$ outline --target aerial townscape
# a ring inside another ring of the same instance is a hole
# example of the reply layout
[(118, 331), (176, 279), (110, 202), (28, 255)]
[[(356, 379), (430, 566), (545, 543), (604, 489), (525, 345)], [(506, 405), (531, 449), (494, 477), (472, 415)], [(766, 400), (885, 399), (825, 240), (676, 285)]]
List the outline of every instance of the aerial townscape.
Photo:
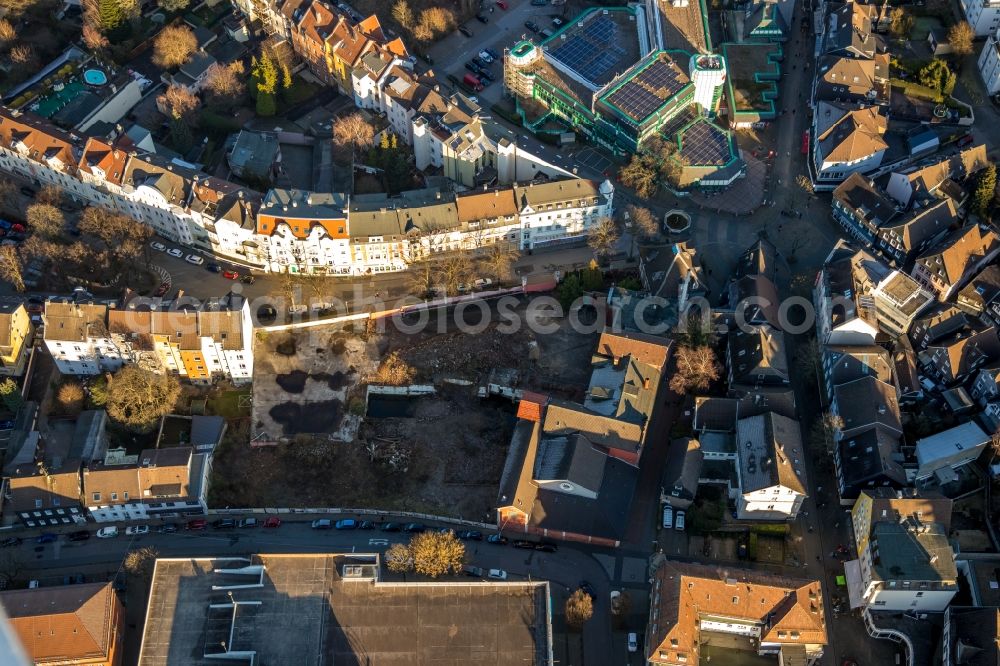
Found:
[(1000, 662), (1000, 226), (1000, 0), (26, 0), (0, 0), (0, 666), (517, 666), (998, 666)]

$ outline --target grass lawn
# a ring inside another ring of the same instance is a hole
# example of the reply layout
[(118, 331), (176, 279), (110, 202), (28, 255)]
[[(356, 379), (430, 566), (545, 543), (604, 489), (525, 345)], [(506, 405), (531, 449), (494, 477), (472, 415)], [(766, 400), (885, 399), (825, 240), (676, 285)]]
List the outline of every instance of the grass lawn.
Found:
[(313, 83), (305, 80), (300, 77), (293, 78), (292, 86), (287, 90), (283, 94), (285, 105), (289, 107), (296, 105), (314, 96), (321, 88), (320, 84)]
[(234, 419), (250, 416), (250, 403), (244, 400), (245, 406), (241, 406), (240, 400), (245, 395), (248, 399), (252, 394), (250, 387), (243, 389), (238, 389), (223, 391), (214, 395), (207, 400), (207, 410), (209, 414), (222, 416), (227, 419)]

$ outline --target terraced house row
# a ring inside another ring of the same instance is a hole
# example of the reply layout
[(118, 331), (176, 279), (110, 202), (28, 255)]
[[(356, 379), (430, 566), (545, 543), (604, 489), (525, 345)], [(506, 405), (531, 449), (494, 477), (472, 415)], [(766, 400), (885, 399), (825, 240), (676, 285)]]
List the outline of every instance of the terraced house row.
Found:
[(0, 109), (0, 169), (42, 183), (51, 183), (78, 200), (127, 215), (152, 227), (157, 233), (180, 244), (269, 272), (355, 275), (404, 270), (409, 263), (445, 251), (472, 250), (493, 242), (505, 242), (523, 250), (580, 236), (601, 217), (612, 215), (614, 187), (609, 180), (602, 183), (574, 178), (554, 179), (542, 169), (533, 170), (528, 184), (470, 189), (462, 193), (420, 190), (393, 197), (273, 189), (264, 194), (193, 170), (153, 154), (140, 153), (126, 136), (110, 143), (94, 138), (85, 139), (63, 131), (34, 116)]

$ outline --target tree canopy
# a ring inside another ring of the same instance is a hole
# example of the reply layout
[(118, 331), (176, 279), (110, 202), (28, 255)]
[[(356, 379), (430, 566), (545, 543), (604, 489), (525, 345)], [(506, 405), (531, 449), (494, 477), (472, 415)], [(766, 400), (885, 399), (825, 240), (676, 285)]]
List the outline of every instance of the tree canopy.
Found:
[(113, 375), (108, 388), (108, 398), (106, 406), (109, 417), (115, 421), (134, 430), (142, 432), (150, 430), (159, 422), (160, 418), (172, 412), (181, 391), (180, 384), (176, 376), (167, 373), (157, 374), (133, 365), (127, 365)]

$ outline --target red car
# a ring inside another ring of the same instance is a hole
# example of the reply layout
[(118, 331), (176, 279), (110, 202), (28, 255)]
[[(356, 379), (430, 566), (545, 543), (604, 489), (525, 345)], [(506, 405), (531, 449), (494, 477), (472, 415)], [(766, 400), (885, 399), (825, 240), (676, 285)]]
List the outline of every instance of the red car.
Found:
[(26, 229), (22, 224), (16, 223), (12, 225), (11, 230), (12, 233), (24, 233)]
[(495, 4), (499, 7), (504, 10), (507, 10), (509, 7), (506, 1), (504, 0), (496, 0)]
[(280, 519), (276, 517), (268, 517), (263, 523), (263, 528), (275, 528), (280, 527), (281, 523)]
[(228, 279), (232, 280), (236, 280), (240, 277), (238, 272), (229, 270), (222, 271), (222, 276)]
[(203, 519), (196, 519), (187, 522), (186, 529), (189, 530), (202, 530), (206, 529), (207, 525), (207, 520)]

